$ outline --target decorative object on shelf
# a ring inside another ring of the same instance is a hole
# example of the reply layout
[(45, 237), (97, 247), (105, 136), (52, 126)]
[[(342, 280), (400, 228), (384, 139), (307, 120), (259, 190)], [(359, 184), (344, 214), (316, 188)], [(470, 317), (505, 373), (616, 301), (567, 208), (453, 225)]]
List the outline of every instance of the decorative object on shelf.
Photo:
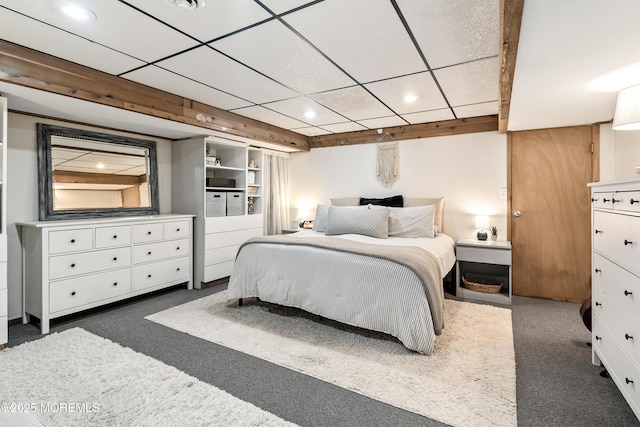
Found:
[(217, 166), (221, 166), (221, 159), (218, 157), (216, 157), (215, 165)]
[(254, 185), (255, 183), (255, 172), (253, 171), (249, 171), (247, 174), (247, 185)]
[(206, 156), (208, 157), (210, 156), (211, 146), (209, 143), (206, 143), (205, 150), (206, 148)]
[(477, 233), (477, 239), (481, 241), (486, 241), (488, 236), (486, 230), (489, 226), (489, 216), (483, 215), (477, 215), (475, 222), (475, 228), (479, 230)]
[(253, 197), (249, 197), (248, 199), (247, 206), (248, 214), (253, 214), (254, 212), (254, 199)]
[(247, 189), (247, 194), (250, 196), (256, 196), (257, 194), (258, 187), (254, 186), (249, 186)]
[(206, 166), (214, 166), (216, 165), (217, 157), (213, 156), (208, 156), (205, 158), (205, 162)]
[(490, 229), (491, 239), (493, 241), (497, 241), (498, 234), (498, 230), (496, 226), (492, 226)]
[(258, 168), (258, 166), (253, 159), (252, 159), (249, 164), (248, 167), (253, 169)]

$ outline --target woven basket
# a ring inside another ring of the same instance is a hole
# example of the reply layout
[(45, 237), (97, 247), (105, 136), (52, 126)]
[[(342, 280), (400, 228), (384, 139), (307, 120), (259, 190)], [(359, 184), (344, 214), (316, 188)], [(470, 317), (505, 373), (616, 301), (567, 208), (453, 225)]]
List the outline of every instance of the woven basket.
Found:
[(504, 282), (497, 282), (488, 280), (474, 279), (474, 281), (467, 280), (463, 275), (462, 279), (464, 284), (466, 288), (473, 291), (485, 293), (494, 294), (500, 293)]

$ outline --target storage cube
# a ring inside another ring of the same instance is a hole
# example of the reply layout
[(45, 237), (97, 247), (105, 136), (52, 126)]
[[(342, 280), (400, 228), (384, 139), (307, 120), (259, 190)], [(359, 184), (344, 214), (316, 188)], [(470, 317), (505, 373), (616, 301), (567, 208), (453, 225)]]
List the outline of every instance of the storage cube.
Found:
[(227, 203), (227, 192), (206, 191), (206, 217), (218, 217), (226, 215)]
[(244, 215), (244, 193), (241, 192), (237, 193), (228, 193), (226, 201), (226, 212), (227, 216), (240, 215)]

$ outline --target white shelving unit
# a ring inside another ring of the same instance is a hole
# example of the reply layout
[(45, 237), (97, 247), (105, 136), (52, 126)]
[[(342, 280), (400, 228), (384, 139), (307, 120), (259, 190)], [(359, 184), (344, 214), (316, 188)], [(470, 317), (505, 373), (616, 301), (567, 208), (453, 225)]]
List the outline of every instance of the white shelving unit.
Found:
[(6, 191), (7, 159), (6, 152), (8, 110), (6, 98), (0, 96), (0, 196), (0, 348), (4, 348), (4, 344), (8, 343), (8, 306), (7, 283), (7, 236), (6, 213), (6, 204), (7, 196)]
[[(222, 279), (230, 275), (239, 245), (249, 238), (263, 234), (262, 195), (262, 151), (258, 148), (250, 147), (243, 143), (215, 137), (201, 137), (176, 141), (172, 145), (172, 212), (195, 214), (194, 227), (194, 287), (200, 288), (207, 283)], [(248, 167), (252, 159), (256, 167)]]

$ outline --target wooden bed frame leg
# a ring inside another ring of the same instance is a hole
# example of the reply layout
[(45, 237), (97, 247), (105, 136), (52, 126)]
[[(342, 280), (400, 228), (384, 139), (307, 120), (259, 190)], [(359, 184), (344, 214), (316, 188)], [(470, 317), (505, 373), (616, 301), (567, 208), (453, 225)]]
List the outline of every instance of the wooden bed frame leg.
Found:
[(239, 297), (238, 304), (240, 307), (243, 306), (243, 300), (244, 299), (240, 298)]

